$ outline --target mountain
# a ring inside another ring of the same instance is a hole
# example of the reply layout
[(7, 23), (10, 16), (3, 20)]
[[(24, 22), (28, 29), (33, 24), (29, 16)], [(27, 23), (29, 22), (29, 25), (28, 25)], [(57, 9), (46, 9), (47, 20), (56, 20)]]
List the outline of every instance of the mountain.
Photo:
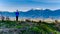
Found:
[[(55, 18), (59, 18), (60, 16), (60, 9), (56, 10), (53, 11), (49, 9), (41, 10), (32, 10), (34, 9), (27, 11), (28, 12), (20, 12), (20, 13), (21, 16), (26, 17), (37, 18), (42, 18), (40, 17), (46, 18), (50, 18), (48, 17)], [(21, 14), (22, 13), (22, 15)]]
[[(38, 9), (34, 10), (32, 9), (26, 12), (19, 11), (19, 17), (23, 18), (21, 17), (32, 18), (42, 18), (40, 17), (47, 18), (51, 17), (54, 18), (60, 18), (60, 9), (56, 10), (53, 11), (49, 9), (41, 10), (36, 10)], [(0, 10), (0, 14), (4, 16), (15, 17), (15, 12), (7, 12), (9, 11), (1, 12)]]

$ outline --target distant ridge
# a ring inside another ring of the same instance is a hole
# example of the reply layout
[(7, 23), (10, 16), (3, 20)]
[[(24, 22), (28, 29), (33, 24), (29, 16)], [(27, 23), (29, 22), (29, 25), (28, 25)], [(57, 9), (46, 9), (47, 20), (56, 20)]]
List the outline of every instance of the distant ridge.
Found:
[[(19, 11), (19, 17), (23, 18), (21, 17), (32, 18), (42, 18), (40, 17), (47, 18), (51, 18), (49, 17), (56, 18), (60, 18), (60, 9), (56, 10), (53, 11), (49, 9), (41, 10), (36, 10), (38, 9), (34, 10), (32, 9), (26, 12)], [(5, 11), (5, 12), (0, 11), (0, 15), (12, 17), (15, 17), (15, 12), (9, 12)]]

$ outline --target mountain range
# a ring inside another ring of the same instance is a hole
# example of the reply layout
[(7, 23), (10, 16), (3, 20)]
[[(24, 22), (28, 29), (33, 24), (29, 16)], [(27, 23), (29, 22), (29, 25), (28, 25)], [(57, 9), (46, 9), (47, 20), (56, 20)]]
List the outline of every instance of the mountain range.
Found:
[[(25, 12), (21, 11), (19, 11), (19, 17), (23, 18), (21, 17), (32, 18), (60, 18), (60, 9), (56, 10), (52, 10), (48, 9), (42, 10), (34, 9), (36, 10), (32, 9), (30, 10)], [(15, 12), (11, 12), (5, 11), (1, 12), (3, 11), (0, 11), (0, 15), (12, 17), (15, 17)]]

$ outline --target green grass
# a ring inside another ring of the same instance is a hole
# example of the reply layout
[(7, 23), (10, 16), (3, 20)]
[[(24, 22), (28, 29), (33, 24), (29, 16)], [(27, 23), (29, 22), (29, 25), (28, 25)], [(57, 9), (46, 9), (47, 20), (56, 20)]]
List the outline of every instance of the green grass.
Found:
[[(51, 24), (43, 22), (42, 23), (37, 23), (37, 25), (34, 25), (34, 26), (32, 25), (32, 28), (31, 25), (27, 24), (26, 22), (22, 21), (21, 22), (16, 22), (16, 21), (4, 21), (2, 22), (2, 21), (0, 21), (0, 27), (3, 27), (4, 24), (6, 28), (17, 28), (19, 29), (24, 27), (30, 27), (29, 29), (30, 31), (39, 32), (40, 33), (40, 32), (44, 32), (44, 34), (46, 34), (46, 33), (48, 34), (51, 33), (52, 31), (53, 33), (60, 34), (60, 32), (56, 30), (56, 28), (54, 26), (56, 25), (54, 23), (50, 23)], [(26, 24), (23, 24), (23, 22)], [(36, 23), (33, 23), (36, 24)], [(28, 31), (27, 31), (28, 34)], [(1, 24), (1, 23), (3, 23)], [(22, 24), (23, 24), (23, 25)]]

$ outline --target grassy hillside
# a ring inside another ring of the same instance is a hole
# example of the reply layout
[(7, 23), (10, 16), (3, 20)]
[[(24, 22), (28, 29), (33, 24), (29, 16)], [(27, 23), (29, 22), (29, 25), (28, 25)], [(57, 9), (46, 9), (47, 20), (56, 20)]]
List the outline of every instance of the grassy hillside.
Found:
[(41, 22), (29, 22), (25, 21), (27, 22), (21, 21), (17, 22), (15, 21), (0, 21), (0, 29), (7, 28), (13, 28), (20, 29), (18, 30), (22, 33), (20, 34), (24, 33), (22, 34), (60, 34), (59, 30), (59, 26), (57, 26), (57, 28), (55, 23), (51, 23)]

